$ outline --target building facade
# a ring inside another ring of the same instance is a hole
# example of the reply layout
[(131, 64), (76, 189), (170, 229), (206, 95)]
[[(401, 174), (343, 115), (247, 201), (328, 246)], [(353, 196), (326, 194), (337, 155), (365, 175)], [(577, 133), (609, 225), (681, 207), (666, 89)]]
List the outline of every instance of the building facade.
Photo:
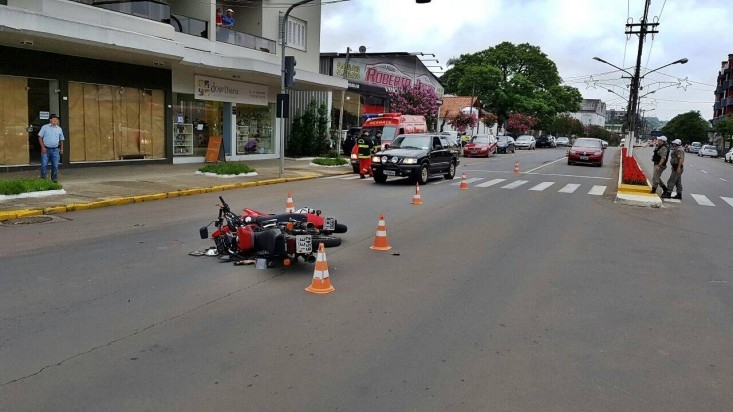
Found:
[(720, 117), (730, 114), (733, 114), (733, 54), (729, 54), (727, 60), (721, 62), (721, 66), (717, 78), (717, 85), (715, 91), (715, 99), (713, 107), (713, 118), (710, 123), (715, 124)]
[(579, 112), (569, 113), (570, 116), (580, 121), (584, 126), (597, 125), (595, 126), (605, 127), (606, 121), (606, 103), (599, 99), (583, 99), (581, 106), (581, 110)]
[[(37, 133), (53, 113), (58, 115), (66, 138), (63, 164), (68, 166), (133, 162), (190, 163), (203, 162), (211, 141), (220, 141), (227, 160), (279, 157), (286, 139), (286, 124), (276, 117), (277, 94), (281, 92), (282, 44), (279, 27), (284, 13), (294, 2), (272, 5), (261, 2), (225, 1), (223, 6), (214, 0), (122, 1), (64, 0), (0, 0), (0, 50), (6, 58), (0, 62), (0, 169), (7, 170), (38, 165), (40, 154)], [(296, 7), (291, 11), (285, 30), (285, 54), (296, 57), (297, 65), (294, 87), (286, 92), (326, 100), (332, 91), (346, 89), (346, 80), (319, 73), (320, 25), (320, 1), (316, 0), (307, 7)], [(233, 9), (235, 24), (229, 28), (216, 25), (217, 8)], [(291, 99), (290, 113), (297, 113), (299, 99)]]

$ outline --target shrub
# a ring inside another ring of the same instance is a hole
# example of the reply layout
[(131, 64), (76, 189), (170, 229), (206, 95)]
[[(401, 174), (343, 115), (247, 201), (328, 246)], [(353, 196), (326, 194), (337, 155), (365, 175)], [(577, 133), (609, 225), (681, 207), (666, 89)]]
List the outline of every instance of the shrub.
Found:
[(338, 156), (332, 157), (330, 156), (326, 158), (315, 158), (312, 162), (319, 165), (328, 166), (340, 166), (345, 165), (349, 163), (345, 158)]
[(255, 172), (255, 169), (243, 163), (218, 163), (216, 164), (207, 164), (197, 170), (203, 173), (214, 173), (218, 175), (234, 175), (250, 173)]
[(0, 180), (0, 194), (5, 195), (16, 195), (24, 193), (53, 190), (58, 190), (62, 188), (61, 184), (38, 178), (17, 178), (19, 179)]

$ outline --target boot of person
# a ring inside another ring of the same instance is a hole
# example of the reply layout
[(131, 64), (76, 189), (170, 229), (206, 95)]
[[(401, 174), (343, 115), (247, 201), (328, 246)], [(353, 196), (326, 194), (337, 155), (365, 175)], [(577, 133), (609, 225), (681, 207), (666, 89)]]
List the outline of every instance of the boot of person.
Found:
[(667, 192), (668, 190), (667, 186), (665, 184), (661, 183), (660, 184), (660, 185), (663, 190), (663, 192)]
[(670, 199), (671, 197), (671, 193), (667, 191), (664, 191), (662, 195), (660, 197), (664, 199)]
[(682, 194), (681, 192), (677, 192), (674, 197), (671, 198), (681, 200), (682, 198)]
[(656, 194), (657, 190), (657, 187), (653, 186), (651, 189), (650, 194)]

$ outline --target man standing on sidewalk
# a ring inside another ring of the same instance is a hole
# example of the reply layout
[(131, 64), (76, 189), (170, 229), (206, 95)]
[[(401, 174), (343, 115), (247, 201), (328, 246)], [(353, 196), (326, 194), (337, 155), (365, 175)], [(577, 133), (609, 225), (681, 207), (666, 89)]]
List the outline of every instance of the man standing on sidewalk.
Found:
[(657, 142), (652, 159), (654, 167), (651, 193), (656, 194), (658, 186), (661, 186), (663, 193), (667, 191), (667, 188), (661, 180), (661, 176), (666, 167), (669, 151), (667, 144), (667, 139), (664, 135), (657, 138)]
[(58, 179), (58, 172), (60, 157), (63, 153), (63, 146), (64, 136), (56, 114), (50, 114), (49, 123), (43, 126), (39, 133), (39, 143), (41, 147), (41, 162), (40, 175), (41, 179), (46, 179), (47, 170), (50, 160), (51, 166), (51, 180), (56, 184)]
[(682, 189), (681, 176), (683, 172), (683, 168), (685, 153), (681, 145), (681, 139), (676, 139), (672, 142), (673, 146), (670, 155), (671, 173), (667, 185), (667, 189), (661, 196), (661, 198), (671, 198), (671, 191), (674, 187), (676, 191), (675, 199), (682, 199)]

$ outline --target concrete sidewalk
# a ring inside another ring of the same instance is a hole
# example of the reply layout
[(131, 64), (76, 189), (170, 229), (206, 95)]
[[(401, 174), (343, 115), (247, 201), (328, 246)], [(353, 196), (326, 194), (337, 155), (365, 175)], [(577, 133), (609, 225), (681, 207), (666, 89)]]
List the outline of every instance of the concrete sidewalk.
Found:
[[(63, 168), (59, 171), (59, 182), (63, 187), (62, 193), (38, 197), (13, 197), (0, 200), (0, 221), (45, 214), (64, 213), (70, 211), (155, 200), (267, 184), (272, 184), (331, 175), (348, 174), (352, 172), (350, 165), (339, 167), (328, 167), (311, 164), (312, 158), (294, 159), (286, 158), (282, 175), (280, 173), (280, 159), (254, 160), (245, 163), (256, 170), (256, 175), (223, 178), (195, 173), (204, 164), (158, 164)], [(23, 177), (38, 177), (38, 170), (0, 173), (0, 179), (11, 179)]]

